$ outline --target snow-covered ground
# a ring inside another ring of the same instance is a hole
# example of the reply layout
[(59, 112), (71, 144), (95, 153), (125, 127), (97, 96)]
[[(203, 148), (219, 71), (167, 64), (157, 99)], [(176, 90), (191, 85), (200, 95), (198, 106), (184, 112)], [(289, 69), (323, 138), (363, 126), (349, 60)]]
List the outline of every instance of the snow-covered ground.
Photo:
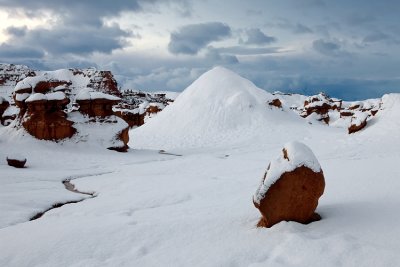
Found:
[[(132, 149), (127, 153), (117, 153), (91, 143), (54, 143), (34, 140), (3, 126), (0, 131), (0, 266), (400, 266), (400, 215), (397, 210), (400, 205), (400, 94), (384, 95), (382, 109), (366, 128), (360, 132), (350, 135), (338, 128), (311, 124), (289, 112), (262, 106), (271, 95), (260, 91), (252, 84), (222, 69), (213, 70), (210, 78), (198, 81), (157, 116), (130, 133)], [(302, 142), (312, 149), (325, 174), (326, 187), (317, 209), (323, 220), (307, 225), (283, 221), (269, 229), (255, 227), (260, 215), (251, 201), (269, 162), (279, 154), (284, 144), (296, 140)], [(27, 168), (17, 169), (7, 166), (5, 157), (17, 153), (27, 157)], [(51, 210), (38, 220), (28, 221), (31, 217), (54, 204), (86, 198), (86, 200)], [(95, 198), (65, 190), (62, 180), (70, 180), (80, 192), (95, 192)], [(165, 149), (169, 154), (158, 154), (159, 149)]]

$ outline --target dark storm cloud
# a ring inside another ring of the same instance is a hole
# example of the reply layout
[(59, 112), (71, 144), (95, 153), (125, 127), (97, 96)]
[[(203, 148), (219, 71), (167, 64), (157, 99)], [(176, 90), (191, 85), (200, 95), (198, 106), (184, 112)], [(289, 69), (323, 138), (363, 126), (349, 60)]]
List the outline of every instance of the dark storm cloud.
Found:
[(209, 44), (214, 41), (218, 41), (222, 40), (231, 36), (231, 28), (227, 25), (223, 23), (219, 22), (207, 22), (209, 23), (192, 24), (183, 26), (178, 30), (172, 33), (171, 32), (170, 41), (168, 45), (168, 50), (173, 54), (179, 54), (196, 55), (201, 49), (206, 47)]
[(319, 39), (314, 41), (313, 41), (312, 45), (315, 50), (320, 53), (327, 56), (339, 56), (348, 55), (350, 54), (343, 50), (341, 44), (335, 41), (329, 40)]
[(5, 31), (6, 34), (9, 35), (19, 37), (21, 37), (25, 35), (27, 31), (27, 27), (25, 26), (19, 27), (9, 26)]
[(121, 12), (133, 11), (134, 12), (140, 12), (159, 3), (168, 4), (176, 6), (182, 6), (181, 10), (190, 8), (186, 0), (170, 0), (166, 1), (156, 0), (133, 0), (128, 1), (116, 0), (112, 1), (100, 0), (96, 1), (42, 0), (29, 1), (21, 0), (0, 0), (0, 8), (9, 12), (10, 15), (23, 13), (29, 17), (42, 16), (44, 11), (50, 12), (57, 19), (48, 27), (29, 30), (25, 27), (20, 28), (14, 27), (7, 28), (6, 32), (11, 38), (6, 42), (7, 47), (13, 46), (15, 51), (21, 50), (20, 44), (24, 44), (24, 46), (32, 47), (32, 50), (43, 51), (47, 54), (54, 55), (66, 54), (83, 55), (89, 55), (96, 52), (101, 53), (110, 53), (115, 50), (123, 48), (130, 45), (125, 39), (129, 37), (137, 37), (138, 35), (126, 30), (122, 30), (117, 24), (111, 25), (105, 25), (103, 21), (106, 18), (119, 16)]
[(118, 25), (114, 25), (110, 26), (95, 27), (91, 26), (83, 26), (79, 28), (62, 26), (52, 29), (38, 28), (27, 32), (22, 36), (16, 36), (7, 43), (19, 45), (21, 43), (42, 49), (48, 53), (60, 55), (61, 54), (74, 54), (81, 55), (90, 54), (96, 52), (105, 53), (109, 53), (114, 50), (124, 47), (124, 38), (132, 35), (128, 32), (121, 30)]
[(367, 35), (363, 40), (364, 43), (369, 43), (384, 42), (388, 44), (399, 44), (400, 41), (396, 38), (393, 36), (383, 32), (379, 31), (375, 32), (374, 32)]
[(4, 59), (13, 60), (16, 58), (20, 58), (24, 59), (29, 58), (36, 58), (34, 59), (43, 58), (45, 53), (41, 50), (40, 50), (26, 46), (20, 46), (18, 47), (12, 46), (5, 44), (1, 44), (0, 47), (0, 59)]
[[(101, 18), (108, 16), (115, 16), (124, 11), (141, 11), (143, 4), (147, 1), (133, 0), (128, 1), (120, 0), (116, 0), (112, 1), (106, 0), (89, 1), (51, 0), (37, 0), (33, 1), (19, 0), (0, 0), (0, 6), (6, 9), (18, 9), (25, 13), (29, 13), (29, 16), (34, 16), (36, 12), (39, 16), (41, 11), (51, 11), (63, 18), (63, 20), (71, 22), (83, 22), (92, 24), (101, 25)], [(151, 0), (147, 2), (156, 2)]]
[(308, 27), (300, 23), (296, 23), (298, 24), (295, 24), (293, 28), (292, 28), (294, 33), (302, 34), (307, 33), (313, 33), (313, 30), (312, 30)]
[(213, 64), (229, 65), (239, 63), (239, 62), (236, 56), (231, 54), (223, 54), (218, 51), (218, 49), (209, 48), (206, 54), (206, 60), (210, 60), (211, 61), (215, 63)]
[(278, 22), (268, 24), (268, 26), (276, 27), (281, 29), (285, 29), (290, 31), (295, 34), (307, 34), (315, 32), (309, 27), (301, 23), (294, 23), (286, 19), (282, 18), (278, 20)]
[(248, 45), (262, 45), (269, 44), (276, 41), (276, 38), (271, 36), (269, 36), (267, 35), (258, 28), (254, 28), (246, 30), (247, 39), (244, 41), (241, 42)]

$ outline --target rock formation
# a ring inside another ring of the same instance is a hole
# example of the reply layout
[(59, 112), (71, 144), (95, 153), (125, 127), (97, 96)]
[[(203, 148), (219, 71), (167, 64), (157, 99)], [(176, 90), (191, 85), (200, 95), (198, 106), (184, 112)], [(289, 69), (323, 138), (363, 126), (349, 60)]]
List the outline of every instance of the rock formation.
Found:
[(55, 141), (71, 137), (75, 134), (76, 130), (73, 126), (73, 122), (67, 120), (67, 115), (64, 111), (64, 109), (69, 102), (69, 99), (61, 92), (60, 92), (46, 94), (36, 93), (27, 98), (24, 103), (26, 104), (27, 108), (22, 120), (22, 124), (26, 131), (36, 138), (43, 140), (53, 140)]
[(358, 111), (360, 112), (357, 112), (352, 116), (350, 125), (348, 128), (348, 133), (351, 134), (359, 131), (365, 127), (366, 128), (368, 115), (366, 113), (362, 112)]
[(320, 219), (319, 215), (315, 213), (319, 198), (324, 193), (325, 182), (323, 172), (316, 158), (310, 149), (302, 143), (296, 142), (292, 142), (284, 146), (282, 153), (278, 158), (270, 163), (259, 187), (253, 197), (253, 202), (256, 208), (260, 210), (262, 217), (257, 225), (260, 227), (270, 227), (282, 221), (295, 221), (301, 223), (308, 223)]
[(130, 127), (139, 126), (143, 125), (148, 118), (155, 115), (162, 110), (168, 105), (174, 101), (174, 95), (170, 96), (163, 93), (149, 93), (127, 90), (122, 93), (122, 101), (117, 105), (113, 109), (116, 115), (122, 118), (128, 123)]
[(84, 114), (90, 117), (105, 117), (110, 116), (114, 114), (112, 107), (116, 104), (122, 100), (117, 97), (99, 92), (96, 92), (87, 90), (83, 90), (76, 96), (76, 103), (80, 106), (79, 111)]
[(282, 108), (282, 104), (280, 100), (280, 99), (277, 98), (272, 100), (268, 103), (270, 106), (274, 106), (278, 108)]
[[(79, 106), (78, 112), (84, 115), (83, 120), (81, 119), (77, 123), (101, 125), (105, 129), (109, 129), (104, 131), (106, 137), (112, 139), (106, 141), (111, 144), (107, 149), (114, 150), (121, 152), (126, 152), (128, 148), (129, 136), (129, 125), (121, 119), (114, 115), (112, 108), (112, 106), (118, 103), (121, 99), (115, 96), (93, 91), (89, 88), (80, 91), (76, 98), (76, 102)], [(111, 134), (108, 130), (112, 130)]]
[(120, 119), (114, 116), (113, 106), (119, 103), (121, 99), (115, 95), (120, 95), (115, 79), (109, 71), (98, 71), (94, 69), (79, 70), (75, 69), (68, 69), (49, 72), (45, 72), (38, 76), (27, 77), (15, 85), (13, 98), (19, 109), (19, 124), (23, 126), (27, 132), (38, 139), (51, 140), (57, 141), (66, 138), (70, 138), (77, 134), (77, 141), (88, 141), (87, 138), (96, 140), (111, 149), (126, 151), (129, 138), (127, 125)]
[(26, 164), (27, 160), (25, 157), (17, 156), (7, 156), (7, 161), (8, 165), (17, 168), (24, 168), (25, 164)]

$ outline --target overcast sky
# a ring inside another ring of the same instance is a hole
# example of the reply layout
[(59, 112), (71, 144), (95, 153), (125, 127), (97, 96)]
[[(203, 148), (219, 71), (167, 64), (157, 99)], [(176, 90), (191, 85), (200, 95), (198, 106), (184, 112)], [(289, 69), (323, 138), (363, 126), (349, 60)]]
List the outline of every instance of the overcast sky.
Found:
[(114, 0), (80, 1), (66, 0), (0, 0), (0, 62), (25, 64), (36, 69), (53, 69), (71, 67), (91, 67), (112, 70), (123, 87), (145, 90), (166, 90), (181, 91), (201, 74), (216, 65), (223, 65), (251, 80), (258, 86), (270, 91), (298, 92), (308, 94), (324, 91), (332, 96), (348, 99), (378, 97), (387, 92), (400, 92), (400, 2), (396, 0), (334, 0), (232, 0), (228, 1), (214, 0), (195, 1), (187, 0), (134, 0), (126, 1)]

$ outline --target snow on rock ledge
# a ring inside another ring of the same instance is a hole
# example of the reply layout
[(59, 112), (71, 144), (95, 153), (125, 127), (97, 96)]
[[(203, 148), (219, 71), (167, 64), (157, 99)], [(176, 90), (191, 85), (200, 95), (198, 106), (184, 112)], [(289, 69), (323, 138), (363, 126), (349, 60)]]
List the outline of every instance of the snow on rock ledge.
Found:
[(86, 89), (83, 89), (77, 94), (76, 99), (77, 101), (82, 100), (87, 100), (104, 99), (114, 101), (120, 101), (121, 99), (121, 98), (111, 95), (100, 92), (93, 91), (93, 90), (89, 88), (84, 88)]
[(319, 216), (313, 214), (318, 204), (319, 197), (323, 194), (325, 183), (323, 173), (320, 164), (311, 150), (304, 144), (297, 142), (292, 142), (285, 145), (280, 156), (276, 159), (271, 161), (259, 187), (253, 197), (253, 204), (260, 210), (262, 217), (258, 226), (270, 227), (279, 222), (285, 220), (306, 223), (316, 220)]

